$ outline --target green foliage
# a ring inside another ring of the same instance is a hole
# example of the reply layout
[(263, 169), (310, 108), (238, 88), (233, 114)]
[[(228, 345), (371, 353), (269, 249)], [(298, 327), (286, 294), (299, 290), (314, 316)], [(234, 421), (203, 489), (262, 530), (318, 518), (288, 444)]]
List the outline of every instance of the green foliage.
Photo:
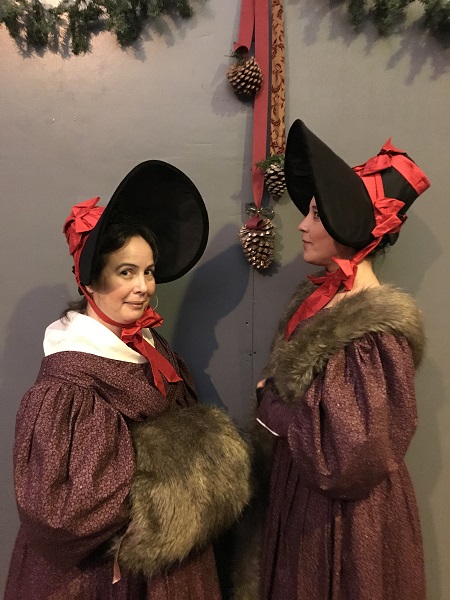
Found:
[(392, 32), (396, 24), (404, 17), (406, 6), (414, 0), (375, 0), (375, 4), (373, 12), (378, 31), (381, 35), (385, 36)]
[(367, 17), (366, 4), (366, 0), (349, 0), (348, 10), (349, 10), (351, 20), (354, 27), (357, 28)]
[(450, 38), (450, 0), (422, 0), (425, 5), (425, 24), (432, 32), (444, 38), (448, 41)]
[(25, 42), (28, 46), (36, 48), (46, 47), (61, 34), (65, 34), (70, 41), (72, 51), (75, 55), (90, 51), (90, 36), (94, 29), (105, 28), (113, 32), (121, 46), (128, 46), (137, 40), (148, 17), (154, 19), (164, 14), (177, 15), (182, 18), (192, 17), (193, 10), (188, 0), (61, 0), (57, 7), (48, 8), (39, 0), (1, 0), (0, 23), (6, 26), (11, 36), (18, 42)]
[[(368, 3), (367, 0), (348, 0), (347, 4), (348, 10), (352, 24), (356, 28), (369, 18), (373, 18), (379, 34), (383, 36), (389, 35), (394, 31), (396, 26), (404, 19), (407, 6), (415, 0), (374, 0)], [(450, 29), (450, 0), (419, 0), (424, 6), (424, 26), (433, 33), (438, 35), (442, 38), (449, 37)]]
[(269, 167), (274, 164), (278, 164), (282, 167), (284, 167), (285, 158), (285, 154), (276, 154), (268, 156), (265, 160), (256, 163), (256, 166), (264, 170), (265, 170)]

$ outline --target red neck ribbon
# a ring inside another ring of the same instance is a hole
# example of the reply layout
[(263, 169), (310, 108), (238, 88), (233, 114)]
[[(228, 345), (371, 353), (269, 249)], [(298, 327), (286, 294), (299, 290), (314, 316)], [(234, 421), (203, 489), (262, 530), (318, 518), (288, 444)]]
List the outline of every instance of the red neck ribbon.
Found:
[[(255, 59), (261, 69), (262, 75), (262, 85), (255, 98), (254, 104), (252, 159), (252, 183), (254, 203), (259, 208), (261, 204), (264, 190), (264, 175), (263, 170), (256, 166), (257, 162), (263, 161), (267, 155), (267, 140), (269, 105), (269, 6), (266, 1), (256, 0), (242, 0), (241, 9), (239, 35), (238, 41), (234, 45), (234, 49), (248, 54), (254, 35)], [(245, 226), (255, 229), (262, 220), (258, 217), (252, 217)]]
[(143, 337), (142, 332), (142, 328), (148, 328), (159, 327), (163, 322), (163, 318), (150, 307), (148, 307), (142, 316), (136, 322), (129, 324), (124, 324), (116, 322), (103, 313), (93, 301), (86, 290), (79, 284), (80, 288), (85, 296), (88, 303), (101, 320), (113, 326), (121, 328), (120, 339), (134, 350), (145, 357), (148, 361), (151, 367), (155, 385), (165, 398), (166, 392), (163, 377), (169, 382), (172, 383), (183, 380), (179, 376), (170, 362), (165, 358), (149, 343)]
[(385, 197), (384, 193), (380, 171), (394, 165), (420, 194), (429, 186), (429, 181), (416, 181), (406, 172), (404, 166), (405, 160), (397, 160), (400, 155), (405, 155), (404, 151), (395, 149), (388, 140), (378, 155), (361, 165), (354, 168), (355, 172), (361, 177), (367, 189), (373, 204), (376, 225), (371, 232), (375, 239), (364, 248), (355, 254), (352, 259), (342, 259), (334, 256), (331, 260), (338, 265), (338, 269), (334, 271), (328, 271), (324, 277), (309, 277), (313, 283), (319, 286), (302, 302), (288, 322), (285, 332), (285, 340), (288, 340), (299, 323), (303, 320), (315, 314), (329, 303), (341, 287), (349, 291), (353, 288), (358, 266), (373, 249), (377, 247), (386, 233), (394, 234), (399, 232), (402, 225), (406, 219), (405, 215), (397, 214), (404, 204), (401, 200)]
[(79, 274), (79, 261), (80, 255), (87, 238), (87, 233), (92, 230), (105, 208), (95, 206), (100, 199), (97, 197), (74, 206), (71, 214), (66, 221), (63, 230), (69, 245), (70, 252), (74, 259), (74, 270), (77, 283), (90, 306), (101, 320), (113, 326), (121, 329), (120, 339), (137, 352), (146, 357), (152, 369), (155, 385), (165, 398), (166, 392), (163, 376), (168, 382), (173, 383), (181, 380), (171, 363), (165, 358), (149, 343), (142, 336), (142, 328), (149, 328), (161, 326), (163, 319), (149, 306), (140, 319), (130, 324), (123, 324), (114, 321), (104, 314), (94, 302), (80, 281)]

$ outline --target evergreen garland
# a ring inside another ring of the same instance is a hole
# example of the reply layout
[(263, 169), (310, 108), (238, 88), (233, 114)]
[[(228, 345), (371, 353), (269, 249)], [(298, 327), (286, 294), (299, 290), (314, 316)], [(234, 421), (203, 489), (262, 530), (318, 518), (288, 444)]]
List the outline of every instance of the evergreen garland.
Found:
[[(39, 0), (0, 0), (0, 25), (4, 24), (13, 38), (18, 42), (25, 42), (29, 47), (40, 48), (51, 46), (56, 48), (62, 31), (74, 54), (89, 52), (90, 46), (90, 34), (97, 29), (107, 29), (115, 34), (120, 45), (126, 47), (137, 40), (147, 19), (157, 18), (163, 14), (176, 14), (184, 19), (192, 16), (193, 10), (189, 0), (61, 0), (57, 7), (48, 8)], [(389, 35), (404, 18), (406, 9), (412, 0), (347, 0), (347, 6), (352, 24), (356, 29), (369, 18), (373, 17), (379, 34), (383, 36)], [(450, 41), (450, 0), (420, 0), (424, 7), (424, 27), (447, 43)]]
[(149, 18), (157, 18), (165, 13), (187, 18), (192, 16), (193, 10), (189, 0), (61, 0), (58, 6), (48, 8), (39, 0), (0, 0), (0, 25), (4, 23), (12, 37), (18, 42), (24, 42), (31, 48), (57, 47), (61, 33), (69, 41), (74, 54), (87, 53), (90, 49), (90, 35), (94, 30), (106, 29), (114, 33), (119, 44), (124, 47), (133, 43), (140, 35), (145, 21)]
[[(369, 3), (365, 0), (348, 0), (347, 5), (351, 21), (354, 27), (357, 28), (366, 20), (371, 17), (374, 19), (378, 32), (382, 36), (386, 36), (393, 32), (395, 26), (403, 20), (407, 6), (415, 0), (375, 0)], [(449, 43), (450, 35), (450, 0), (420, 0), (424, 7), (424, 26), (434, 34), (438, 35), (442, 41)]]

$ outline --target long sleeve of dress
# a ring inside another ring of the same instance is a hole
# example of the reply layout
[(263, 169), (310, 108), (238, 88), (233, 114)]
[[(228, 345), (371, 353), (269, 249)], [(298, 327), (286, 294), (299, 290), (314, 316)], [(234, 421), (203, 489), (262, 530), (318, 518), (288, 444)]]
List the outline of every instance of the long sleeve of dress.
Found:
[(280, 435), (287, 443), (305, 486), (333, 498), (348, 499), (361, 499), (396, 469), (403, 459), (416, 428), (417, 418), (413, 384), (414, 370), (411, 350), (404, 337), (387, 334), (369, 334), (350, 344), (330, 359), (323, 373), (315, 378), (306, 393), (288, 406), (270, 390), (265, 394), (257, 416), (269, 428)]
[(134, 467), (134, 456), (129, 431), (122, 416), (91, 389), (55, 379), (45, 379), (34, 385), (24, 398), (17, 418), (15, 452), (15, 484), (18, 508), (28, 541), (35, 551), (62, 568), (76, 565), (128, 523), (128, 511), (125, 500), (130, 488)]

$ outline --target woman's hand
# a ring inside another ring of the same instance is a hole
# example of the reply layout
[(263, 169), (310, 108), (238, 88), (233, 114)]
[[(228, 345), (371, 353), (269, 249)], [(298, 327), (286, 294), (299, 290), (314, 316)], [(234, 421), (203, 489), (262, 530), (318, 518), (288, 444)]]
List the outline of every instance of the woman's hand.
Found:
[(267, 378), (260, 380), (257, 384), (256, 389), (256, 393), (257, 407), (258, 405), (258, 408), (262, 401), (265, 387), (267, 382)]

